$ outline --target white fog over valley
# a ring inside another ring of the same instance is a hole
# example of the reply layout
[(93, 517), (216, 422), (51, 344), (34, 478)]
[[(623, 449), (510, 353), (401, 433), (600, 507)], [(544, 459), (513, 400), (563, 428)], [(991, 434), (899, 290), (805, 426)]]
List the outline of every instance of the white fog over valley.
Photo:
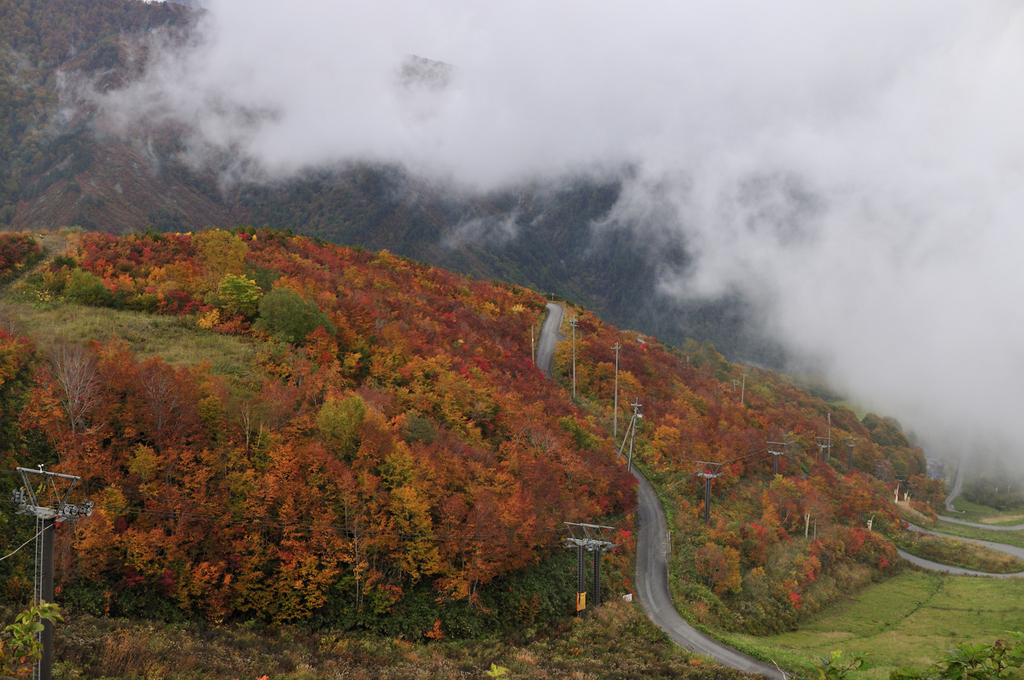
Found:
[(824, 369), (833, 384), (877, 412), (895, 415), (934, 454), (988, 447), (1024, 452), (1017, 435), (1024, 356), (1024, 5), (991, 0), (824, 3), (807, 0), (699, 2), (398, 2), (355, 3), (210, 0), (194, 45), (157, 50), (144, 79), (125, 89), (98, 95), (105, 131), (129, 129), (141, 121), (183, 123), (193, 131), (188, 154), (196, 164), (227, 150), (248, 161), (226, 171), (239, 180), (286, 176), (310, 167), (363, 160), (403, 164), (411, 173), (470, 192), (585, 175), (623, 177), (626, 184), (612, 217), (644, 237), (680, 239), (696, 259), (686, 272), (666, 272), (661, 285), (678, 296), (714, 296), (737, 290), (757, 303), (771, 333), (793, 353)]

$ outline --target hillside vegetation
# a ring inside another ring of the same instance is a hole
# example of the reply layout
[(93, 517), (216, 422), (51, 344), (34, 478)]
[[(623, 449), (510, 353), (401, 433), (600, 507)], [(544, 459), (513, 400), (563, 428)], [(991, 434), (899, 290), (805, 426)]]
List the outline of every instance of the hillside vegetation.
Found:
[[(4, 235), (11, 257), (6, 269), (19, 279), (4, 294), (2, 421), (7, 469), (44, 463), (51, 469), (83, 476), (98, 506), (92, 517), (61, 529), (61, 599), (79, 611), (176, 619), (295, 621), (414, 637), (466, 637), (505, 627), (546, 625), (571, 611), (575, 557), (560, 547), (564, 520), (614, 524), (621, 547), (604, 560), (606, 597), (628, 590), (635, 486), (617, 453), (635, 399), (644, 410), (633, 457), (659, 485), (676, 529), (673, 582), (682, 609), (706, 625), (755, 632), (786, 630), (839, 595), (894, 570), (894, 549), (884, 535), (900, 531), (887, 486), (873, 474), (907, 476), (924, 499), (935, 484), (922, 476), (923, 458), (891, 421), (829, 405), (770, 371), (732, 365), (707, 344), (678, 350), (602, 323), (586, 310), (576, 310), (577, 400), (571, 401), (571, 341), (561, 342), (555, 358), (556, 381), (547, 381), (530, 361), (530, 330), (543, 320), (543, 297), (517, 286), (477, 282), (389, 254), (343, 248), (267, 230), (112, 236), (74, 232), (44, 236), (47, 253), (23, 234)], [(709, 529), (698, 518), (704, 496), (694, 473), (696, 461), (719, 462)], [(9, 594), (24, 599), (30, 590), (29, 564), (12, 560), (2, 565)], [(856, 438), (850, 472), (845, 457), (817, 448), (830, 412), (834, 445)], [(32, 531), (26, 520), (8, 517), (1, 547), (12, 549)], [(619, 347), (619, 441), (612, 441), (615, 343)], [(776, 478), (766, 446), (768, 440), (789, 443)]]
[[(526, 625), (563, 616), (572, 597), (570, 565), (558, 543), (563, 521), (584, 521), (627, 512), (634, 502), (631, 481), (607, 447), (576, 445), (575, 437), (603, 437), (529, 361), (528, 327), (538, 323), (544, 300), (524, 289), (474, 282), (387, 254), (342, 249), (270, 232), (211, 233), (118, 237), (73, 233), (64, 251), (29, 273), (8, 295), (7, 317), (34, 340), (4, 331), (7, 468), (44, 462), (50, 469), (83, 476), (98, 507), (91, 517), (60, 533), (63, 598), (86, 611), (178, 617), (199, 615), (214, 621), (247, 616), (282, 622), (316, 617), (322, 625), (367, 626), (396, 634), (474, 635), (488, 626)], [(23, 566), (7, 568), (10, 593), (25, 598), (31, 583)], [(105, 327), (86, 327), (83, 306), (94, 308)], [(513, 586), (488, 587), (511, 573), (530, 568)]]

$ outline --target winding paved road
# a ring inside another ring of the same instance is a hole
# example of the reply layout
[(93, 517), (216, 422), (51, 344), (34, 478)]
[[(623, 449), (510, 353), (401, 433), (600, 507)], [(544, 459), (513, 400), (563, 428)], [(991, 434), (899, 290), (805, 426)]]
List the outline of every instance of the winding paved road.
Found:
[(536, 352), (536, 365), (548, 379), (552, 379), (551, 364), (556, 344), (560, 337), (559, 331), (564, 313), (564, 308), (560, 305), (553, 303), (546, 304), (548, 314), (542, 326)]
[(957, 512), (952, 503), (961, 493), (964, 475), (964, 466), (958, 457), (956, 472), (953, 486), (944, 503), (947, 511), (952, 512)]
[[(947, 516), (937, 515), (938, 519), (948, 522), (961, 525), (998, 531), (1011, 531), (1024, 530), (1024, 524), (1006, 525), (997, 525), (973, 522)], [(965, 471), (964, 465), (958, 460), (955, 480), (952, 488), (944, 503), (947, 511), (952, 512), (958, 512), (953, 505), (953, 501), (961, 494)]]
[[(671, 540), (664, 509), (652, 486), (644, 476), (634, 469), (633, 473), (638, 481), (640, 527), (637, 537), (635, 581), (638, 599), (646, 615), (676, 643), (689, 650), (709, 657), (723, 665), (746, 672), (762, 674), (780, 680), (786, 680), (786, 675), (776, 668), (725, 645), (693, 628), (675, 610), (669, 590), (668, 577), (668, 558)], [(537, 366), (551, 379), (551, 363), (564, 310), (559, 304), (548, 303), (549, 314), (543, 325), (537, 350)]]
[(757, 673), (781, 680), (785, 680), (787, 676), (777, 669), (707, 636), (690, 626), (675, 610), (669, 590), (668, 577), (668, 558), (671, 540), (664, 509), (652, 486), (644, 476), (634, 469), (633, 473), (638, 481), (640, 528), (637, 536), (636, 563), (636, 588), (638, 597), (645, 614), (675, 642), (686, 649), (712, 658), (720, 664), (746, 672)]
[[(721, 664), (742, 671), (760, 674), (780, 680), (786, 680), (787, 675), (778, 669), (719, 642), (693, 628), (675, 610), (670, 593), (668, 563), (671, 541), (664, 509), (653, 487), (645, 477), (634, 469), (633, 473), (638, 482), (638, 503), (640, 527), (637, 537), (635, 581), (638, 599), (646, 615), (676, 643), (689, 650), (709, 657)], [(537, 349), (537, 366), (551, 379), (551, 363), (564, 311), (560, 305), (548, 303), (549, 314), (542, 327)], [(1024, 577), (1024, 572), (1015, 574), (994, 574), (945, 565), (920, 558), (899, 549), (899, 555), (909, 562), (925, 569), (952, 574), (1003, 578)], [(983, 545), (1024, 559), (1024, 549), (989, 541), (976, 540)], [(1005, 527), (980, 524), (940, 516), (944, 521), (996, 530), (1024, 529), (1024, 525)], [(946, 502), (949, 509), (962, 483), (962, 474), (959, 469), (953, 491)], [(930, 531), (911, 525), (911, 530), (947, 537), (957, 537)]]
[[(980, 576), (999, 578), (1024, 577), (1024, 572), (1000, 574), (967, 569), (943, 564), (917, 557), (898, 549), (900, 556), (915, 565), (933, 571), (959, 575)], [(1024, 548), (980, 539), (972, 539), (928, 530), (908, 523), (911, 531), (943, 538), (953, 538), (961, 541), (977, 543), (989, 548), (1024, 560)]]

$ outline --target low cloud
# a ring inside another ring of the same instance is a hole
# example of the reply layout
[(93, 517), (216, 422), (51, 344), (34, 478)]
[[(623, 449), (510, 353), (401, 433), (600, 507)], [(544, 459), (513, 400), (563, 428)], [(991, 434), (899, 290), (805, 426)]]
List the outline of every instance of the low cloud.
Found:
[[(808, 0), (700, 2), (433, 2), (340, 3), (312, 0), (299, 5), (259, 0), (212, 0), (188, 48), (158, 47), (145, 77), (131, 87), (97, 96), (104, 130), (126, 130), (139, 123), (173, 123), (190, 131), (189, 158), (197, 164), (231, 157), (235, 179), (281, 177), (312, 167), (354, 161), (399, 162), (411, 171), (476, 192), (575, 175), (620, 173), (626, 186), (610, 219), (652, 239), (684, 240), (693, 258), (685, 271), (665, 272), (663, 289), (685, 298), (741, 291), (760, 308), (770, 333), (793, 351), (822, 364), (836, 384), (871, 406), (890, 412), (934, 442), (1014, 442), (1017, 383), (1024, 374), (1024, 308), (1021, 304), (1024, 202), (1024, 10), (1013, 2), (933, 0), (828, 4)], [(514, 220), (499, 227), (467, 223), (461, 233), (505, 233)]]

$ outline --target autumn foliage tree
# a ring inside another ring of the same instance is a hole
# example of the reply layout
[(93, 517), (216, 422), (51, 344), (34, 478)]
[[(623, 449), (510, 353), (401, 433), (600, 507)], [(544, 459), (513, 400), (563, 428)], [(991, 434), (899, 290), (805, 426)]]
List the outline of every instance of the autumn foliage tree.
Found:
[[(545, 299), (520, 287), (474, 281), (392, 255), (341, 248), (268, 230), (241, 229), (190, 234), (81, 235), (67, 258), (26, 279), (17, 292), (24, 300), (95, 305), (176, 317), (194, 333), (229, 333), (249, 344), (252, 359), (244, 366), (180, 365), (138, 356), (123, 339), (103, 338), (37, 355), (15, 335), (0, 340), (13, 353), (11, 374), (24, 376), (25, 407), (9, 420), (23, 441), (46, 442), (59, 470), (84, 476), (98, 501), (94, 515), (63, 534), (65, 590), (82, 606), (115, 613), (199, 613), (214, 621), (255, 616), (281, 622), (308, 619), (348, 626), (409, 626), (401, 632), (449, 634), (472, 616), (485, 615), (491, 593), (516, 591), (504, 580), (564, 553), (558, 541), (566, 521), (615, 521), (628, 539), (636, 490), (617, 453), (634, 398), (643, 405), (643, 424), (635, 438), (635, 461), (671, 494), (684, 562), (681, 590), (731, 628), (787, 627), (835, 594), (827, 583), (865, 581), (894, 568), (895, 554), (879, 531), (899, 530), (884, 484), (872, 476), (877, 459), (919, 470), (921, 456), (889, 421), (861, 421), (848, 409), (827, 404), (774, 372), (732, 365), (707, 344), (675, 348), (611, 327), (578, 309), (577, 403), (568, 398), (570, 348), (563, 342), (555, 354), (556, 382), (548, 381), (530, 361), (529, 329), (543, 318)], [(693, 472), (696, 460), (722, 464), (714, 484), (711, 529), (696, 520), (704, 499)], [(835, 442), (857, 439), (854, 469), (818, 445), (829, 417)], [(612, 441), (614, 345), (620, 345), (618, 441)], [(776, 477), (764, 443), (770, 439), (788, 444)], [(747, 373), (742, 400), (732, 381)]]

